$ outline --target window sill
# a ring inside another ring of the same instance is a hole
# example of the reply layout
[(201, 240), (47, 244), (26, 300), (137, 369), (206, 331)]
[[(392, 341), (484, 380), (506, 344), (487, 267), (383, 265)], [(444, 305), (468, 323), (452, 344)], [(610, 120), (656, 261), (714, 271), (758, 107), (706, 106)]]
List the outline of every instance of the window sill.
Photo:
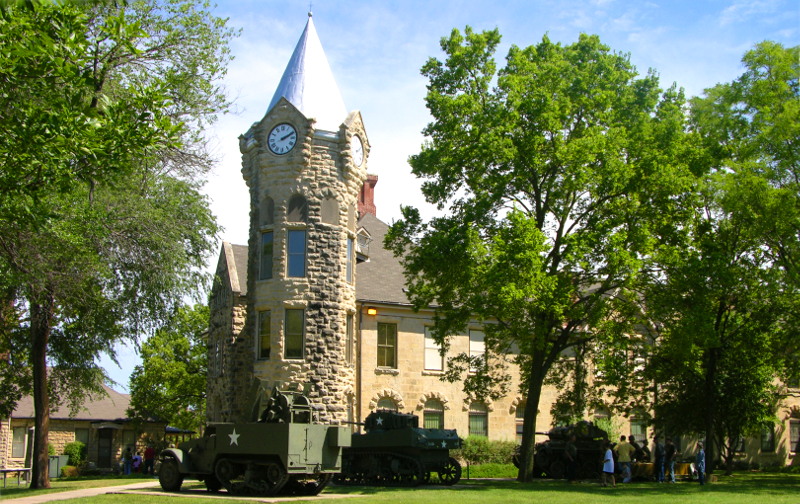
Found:
[(444, 375), (444, 371), (436, 370), (423, 370), (422, 373), (423, 376), (442, 376)]
[(378, 375), (391, 375), (395, 376), (399, 375), (399, 370), (395, 368), (376, 368), (375, 370), (375, 374)]

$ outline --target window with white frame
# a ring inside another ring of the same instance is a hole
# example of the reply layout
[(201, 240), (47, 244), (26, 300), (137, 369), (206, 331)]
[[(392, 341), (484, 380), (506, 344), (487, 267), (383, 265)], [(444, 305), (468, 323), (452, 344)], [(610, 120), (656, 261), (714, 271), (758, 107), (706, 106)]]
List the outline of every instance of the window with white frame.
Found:
[(792, 419), (794, 420), (790, 420), (790, 444), (789, 451), (793, 453), (800, 453), (800, 420), (796, 420)]
[(26, 440), (27, 428), (25, 427), (13, 427), (12, 450), (12, 458), (24, 458), (25, 454), (25, 444)]
[(377, 366), (387, 368), (397, 368), (397, 324), (389, 323), (377, 323), (378, 346), (377, 351)]
[(440, 352), (441, 346), (437, 343), (433, 337), (431, 327), (424, 327), (424, 369), (432, 371), (442, 371), (444, 367), (444, 357)]
[(476, 363), (475, 359), (485, 359), (485, 332), (478, 330), (469, 330), (469, 334), (470, 366), (470, 371), (476, 373), (478, 364)]

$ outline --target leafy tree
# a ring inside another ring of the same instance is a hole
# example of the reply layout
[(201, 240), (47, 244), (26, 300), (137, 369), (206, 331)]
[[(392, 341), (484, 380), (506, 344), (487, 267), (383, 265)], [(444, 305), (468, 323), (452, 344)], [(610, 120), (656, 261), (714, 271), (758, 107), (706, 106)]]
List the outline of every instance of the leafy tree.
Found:
[(800, 126), (799, 48), (786, 49), (772, 42), (763, 42), (744, 56), (745, 73), (730, 84), (719, 84), (692, 101), (692, 127), (702, 138), (712, 170), (686, 202), (697, 210), (685, 226), (687, 241), (662, 248), (656, 256), (661, 267), (652, 278), (646, 297), (650, 316), (663, 324), (662, 338), (654, 356), (652, 373), (663, 392), (655, 413), (674, 428), (705, 433), (710, 464), (719, 450), (731, 471), (735, 445), (741, 436), (759, 430), (764, 423), (773, 421), (778, 394), (772, 382), (775, 376), (796, 373), (798, 358), (797, 332), (799, 288), (797, 265), (800, 251), (800, 177), (797, 139)]
[(462, 331), (472, 318), (485, 322), (487, 360), (461, 356), (449, 362), (449, 379), (462, 379), (468, 364), (479, 372), (463, 377), (466, 391), (474, 395), (502, 395), (510, 377), (502, 360), (511, 359), (521, 372), (521, 392), (526, 398), (520, 480), (532, 478), (534, 434), (542, 385), (549, 371), (566, 350), (592, 341), (623, 345), (633, 306), (629, 289), (658, 235), (670, 230), (677, 193), (693, 178), (685, 166), (694, 159), (692, 144), (684, 136), (683, 95), (674, 88), (661, 92), (654, 72), (640, 78), (626, 55), (614, 53), (595, 36), (581, 35), (577, 43), (561, 46), (544, 37), (539, 44), (525, 48), (513, 46), (498, 74), (493, 56), (501, 37), (496, 30), (475, 34), (468, 26), (463, 35), (456, 29), (441, 43), (447, 61), (429, 60), (421, 71), (429, 78), (427, 105), (434, 119), (424, 130), (429, 140), (410, 160), (414, 174), (425, 179), (422, 190), (427, 200), (450, 212), (423, 224), (417, 210), (403, 207), (403, 219), (393, 224), (385, 242), (404, 263), (409, 296), (416, 308), (432, 304), (436, 309), (434, 336), (446, 348), (448, 336)]
[(144, 343), (141, 348), (142, 364), (135, 367), (130, 380), (131, 402), (129, 412), (130, 417), (144, 420), (155, 418), (179, 428), (199, 431), (205, 423), (205, 411), (207, 360), (207, 351), (203, 335), (209, 325), (209, 308), (205, 305), (198, 304), (192, 307), (185, 306), (178, 309), (168, 322)]
[(233, 34), (224, 21), (209, 14), (207, 2), (191, 0), (157, 0), (126, 2), (28, 2), (0, 9), (0, 122), (5, 132), (0, 150), (0, 285), (4, 294), (2, 343), (10, 358), (2, 366), (5, 411), (23, 394), (33, 394), (36, 419), (32, 488), (48, 487), (47, 459), (50, 401), (78, 406), (87, 393), (99, 392), (104, 373), (94, 362), (102, 351), (114, 357), (114, 344), (158, 327), (185, 295), (196, 293), (205, 280), (203, 259), (211, 250), (218, 226), (199, 190), (211, 162), (197, 128), (227, 108), (227, 100), (218, 85), (228, 59), (227, 42)]

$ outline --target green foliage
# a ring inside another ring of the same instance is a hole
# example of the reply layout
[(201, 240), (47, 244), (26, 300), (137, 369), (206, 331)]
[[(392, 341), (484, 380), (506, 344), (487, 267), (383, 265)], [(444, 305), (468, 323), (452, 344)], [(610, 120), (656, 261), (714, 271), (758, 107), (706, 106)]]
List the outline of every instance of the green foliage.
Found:
[(709, 170), (683, 198), (683, 204), (694, 210), (682, 227), (683, 239), (661, 244), (654, 255), (658, 265), (643, 288), (651, 321), (658, 321), (647, 377), (660, 387), (655, 416), (672, 432), (702, 432), (707, 440), (707, 459), (713, 461), (718, 449), (732, 471), (736, 444), (739, 437), (758, 430), (764, 423), (774, 421), (779, 392), (773, 382), (776, 375), (792, 376), (799, 360), (797, 322), (800, 318), (800, 281), (796, 267), (800, 252), (800, 166), (796, 143), (800, 104), (798, 48), (787, 49), (766, 41), (745, 55), (746, 72), (732, 83), (718, 85), (692, 101), (691, 127), (702, 141)]
[(462, 479), (485, 478), (490, 478), (494, 479), (501, 478), (514, 478), (518, 475), (518, 470), (513, 464), (507, 463), (482, 463), (478, 465), (471, 465), (463, 468)]
[(47, 446), (47, 450), (48, 456), (52, 456), (56, 455), (56, 450), (53, 444), (52, 443), (48, 443)]
[(516, 443), (511, 441), (504, 441), (490, 440), (483, 436), (468, 436), (464, 441), (461, 449), (452, 451), (451, 455), (470, 464), (510, 464), (516, 447)]
[(0, 286), (5, 320), (13, 322), (0, 333), (0, 351), (10, 350), (11, 359), (0, 367), (2, 390), (0, 411), (8, 411), (22, 394), (33, 393), (37, 405), (33, 487), (48, 487), (44, 444), (49, 403), (67, 403), (74, 412), (88, 393), (102, 393), (103, 371), (94, 364), (102, 352), (114, 357), (115, 344), (155, 330), (187, 296), (198, 294), (207, 279), (203, 271), (217, 232), (216, 222), (200, 189), (212, 161), (199, 130), (229, 106), (219, 84), (229, 59), (228, 42), (234, 34), (223, 20), (212, 15), (205, 0), (142, 0), (127, 2), (23, 2), (0, 9), (0, 110), (0, 126), (6, 134), (0, 148)]
[(78, 468), (74, 465), (71, 464), (61, 467), (60, 478), (75, 478), (79, 476), (80, 472)]
[(436, 306), (434, 337), (446, 348), (448, 339), (474, 321), (485, 324), (487, 360), (460, 355), (448, 362), (447, 380), (464, 382), (465, 392), (474, 397), (505, 395), (509, 386), (507, 358), (520, 366), (522, 395), (527, 397), (523, 434), (524, 463), (519, 476), (527, 480), (532, 474), (534, 428), (543, 381), (568, 349), (591, 342), (613, 348), (624, 346), (638, 308), (631, 288), (659, 240), (674, 233), (673, 223), (684, 218), (677, 194), (690, 186), (695, 173), (703, 170), (692, 138), (684, 135), (684, 97), (675, 87), (661, 92), (655, 73), (640, 77), (626, 55), (614, 53), (595, 36), (581, 35), (577, 43), (561, 46), (544, 37), (538, 45), (510, 48), (504, 69), (497, 70), (493, 55), (501, 39), (496, 30), (476, 34), (468, 26), (463, 34), (456, 29), (441, 44), (447, 60), (430, 59), (421, 71), (429, 80), (426, 102), (434, 120), (423, 130), (428, 138), (420, 153), (409, 158), (414, 174), (423, 179), (425, 199), (450, 213), (424, 224), (414, 208), (403, 208), (403, 219), (391, 225), (385, 243), (401, 260), (405, 269), (408, 295), (415, 307)]
[(65, 445), (63, 454), (70, 456), (68, 462), (69, 466), (80, 466), (86, 460), (87, 448), (85, 444), (79, 441), (75, 441)]
[(202, 336), (209, 326), (209, 306), (199, 304), (192, 307), (180, 307), (167, 323), (143, 344), (141, 350), (142, 364), (136, 366), (130, 380), (131, 403), (128, 415), (139, 420), (157, 419), (179, 428), (200, 431), (205, 423), (205, 408), (207, 365), (207, 350)]

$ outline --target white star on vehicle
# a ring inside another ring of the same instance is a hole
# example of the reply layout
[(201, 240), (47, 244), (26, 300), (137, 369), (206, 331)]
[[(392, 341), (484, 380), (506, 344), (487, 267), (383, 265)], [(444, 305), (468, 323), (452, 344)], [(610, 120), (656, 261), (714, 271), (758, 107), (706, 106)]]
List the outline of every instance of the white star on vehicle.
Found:
[(232, 433), (233, 434), (229, 434), (230, 440), (230, 446), (234, 445), (234, 444), (238, 446), (238, 439), (240, 436), (240, 434), (237, 434), (235, 428), (234, 429)]
[(376, 421), (376, 425), (382, 425), (383, 421), (383, 419), (382, 417), (378, 417)]
[(447, 444), (445, 440), (443, 440), (442, 443), (442, 448), (446, 448), (447, 446)]

